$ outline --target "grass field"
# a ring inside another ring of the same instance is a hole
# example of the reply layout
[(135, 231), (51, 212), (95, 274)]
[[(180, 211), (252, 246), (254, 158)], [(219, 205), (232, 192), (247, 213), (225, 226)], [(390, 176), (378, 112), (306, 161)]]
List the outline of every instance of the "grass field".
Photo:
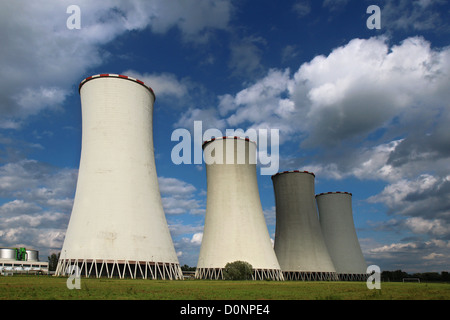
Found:
[(81, 290), (69, 290), (66, 285), (67, 278), (43, 276), (20, 276), (16, 275), (11, 277), (0, 277), (0, 300), (113, 300), (260, 300), (420, 300), (450, 300), (450, 283), (403, 283), (385, 282), (381, 283), (381, 290), (369, 290), (364, 282), (313, 282), (291, 281), (280, 282), (270, 281), (219, 281), (197, 280), (174, 281), (162, 280), (101, 279), (81, 278)]

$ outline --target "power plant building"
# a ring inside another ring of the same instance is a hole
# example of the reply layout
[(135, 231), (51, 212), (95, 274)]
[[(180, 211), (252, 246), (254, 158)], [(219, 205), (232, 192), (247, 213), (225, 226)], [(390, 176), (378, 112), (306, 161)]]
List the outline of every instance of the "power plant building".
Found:
[(367, 266), (358, 240), (354, 224), (352, 205), (352, 194), (347, 192), (328, 192), (316, 195), (320, 224), (328, 250), (332, 259), (340, 280), (365, 280), (367, 277)]
[(226, 264), (235, 261), (245, 261), (253, 266), (253, 279), (258, 280), (262, 279), (283, 280), (283, 276), (272, 245), (262, 209), (258, 188), (256, 172), (256, 143), (245, 138), (235, 137), (219, 137), (203, 142), (204, 159), (206, 164), (207, 186), (207, 204), (202, 242), (195, 277), (202, 279), (223, 279), (223, 270)]
[(8, 274), (21, 273), (48, 273), (48, 262), (39, 261), (39, 251), (32, 249), (22, 248), (0, 248), (0, 274), (4, 275)]
[(315, 176), (312, 172), (296, 170), (280, 172), (272, 176), (275, 195), (276, 213), (276, 224), (274, 249), (284, 276), (285, 280), (337, 280), (336, 271), (325, 242), (319, 221), (315, 199)]
[(155, 97), (153, 90), (141, 81), (127, 76), (112, 74), (101, 74), (86, 78), (79, 84), (82, 112), (82, 145), (77, 186), (72, 212), (57, 267), (56, 275), (66, 275), (71, 265), (77, 265), (83, 277), (121, 277), (160, 279), (179, 279), (183, 278), (163, 209), (158, 182), (154, 156), (153, 135), (153, 108)]

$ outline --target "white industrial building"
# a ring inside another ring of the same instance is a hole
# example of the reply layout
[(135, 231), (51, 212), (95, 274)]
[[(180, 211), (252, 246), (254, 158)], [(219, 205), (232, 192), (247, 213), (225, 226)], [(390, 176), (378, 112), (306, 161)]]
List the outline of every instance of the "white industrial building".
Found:
[(19, 248), (0, 248), (0, 274), (5, 275), (11, 275), (16, 273), (25, 274), (48, 274), (48, 262), (43, 262), (39, 261), (39, 252), (33, 249)]
[(183, 278), (163, 209), (158, 182), (154, 156), (153, 135), (153, 108), (155, 97), (152, 89), (139, 80), (127, 76), (112, 74), (101, 74), (86, 78), (80, 84), (79, 88), (82, 110), (82, 146), (78, 178), (73, 208), (55, 275), (66, 275), (71, 265), (76, 265), (80, 268), (82, 277), (121, 277), (160, 279), (179, 279)]
[(322, 231), (327, 247), (340, 280), (365, 280), (367, 277), (367, 266), (358, 239), (354, 224), (352, 205), (352, 194), (347, 192), (328, 192), (316, 195), (316, 199), (319, 213), (319, 218)]
[(315, 176), (313, 172), (293, 170), (281, 172), (272, 176), (275, 195), (276, 213), (276, 225), (274, 249), (284, 276), (285, 280), (337, 280), (336, 271), (324, 240), (319, 222), (315, 200)]
[(205, 279), (222, 279), (224, 266), (228, 263), (240, 260), (250, 263), (253, 268), (253, 279), (257, 280), (262, 279), (283, 280), (283, 276), (272, 245), (263, 213), (258, 189), (256, 171), (256, 143), (248, 139), (237, 137), (219, 137), (204, 142), (203, 147), (207, 179), (207, 202), (203, 236), (196, 272), (196, 278)]

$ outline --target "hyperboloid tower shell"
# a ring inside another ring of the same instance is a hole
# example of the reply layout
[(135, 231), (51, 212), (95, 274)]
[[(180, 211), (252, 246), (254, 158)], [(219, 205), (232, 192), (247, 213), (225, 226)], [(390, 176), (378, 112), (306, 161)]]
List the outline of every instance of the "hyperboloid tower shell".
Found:
[(336, 272), (323, 237), (319, 222), (315, 200), (315, 174), (305, 171), (284, 171), (272, 176), (275, 194), (276, 214), (276, 227), (274, 249), (286, 280), (336, 280)]
[(141, 81), (127, 76), (108, 74), (102, 74), (86, 78), (80, 83), (79, 90), (82, 108), (82, 147), (76, 192), (72, 211), (56, 272), (57, 275), (65, 275), (72, 264), (80, 267), (81, 275), (101, 277), (116, 277), (182, 279), (182, 274), (164, 213), (158, 183), (154, 157), (153, 138), (153, 106), (155, 98), (153, 91)]
[(324, 238), (340, 280), (364, 280), (367, 276), (367, 266), (357, 236), (354, 224), (352, 208), (352, 194), (347, 192), (329, 192), (316, 195), (316, 199), (319, 212), (319, 218)]
[(244, 261), (250, 263), (253, 268), (253, 279), (257, 280), (262, 279), (283, 280), (283, 276), (275, 254), (272, 245), (263, 213), (258, 189), (256, 171), (256, 143), (248, 139), (236, 137), (221, 137), (204, 142), (203, 147), (207, 178), (207, 203), (203, 236), (196, 272), (196, 278), (209, 279), (223, 279), (223, 270), (226, 264), (235, 261)]

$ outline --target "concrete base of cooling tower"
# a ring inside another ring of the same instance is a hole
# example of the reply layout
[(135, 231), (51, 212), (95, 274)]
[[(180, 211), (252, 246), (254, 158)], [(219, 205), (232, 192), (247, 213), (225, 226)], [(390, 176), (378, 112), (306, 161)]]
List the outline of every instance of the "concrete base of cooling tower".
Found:
[(79, 271), (79, 276), (101, 278), (101, 277), (110, 278), (130, 278), (134, 279), (139, 278), (145, 279), (182, 280), (183, 276), (181, 269), (178, 263), (171, 263), (148, 261), (114, 260), (96, 259), (60, 259), (55, 274), (57, 276), (66, 276), (69, 272), (73, 273), (73, 266), (77, 266)]
[(337, 275), (339, 279), (339, 281), (367, 281), (369, 274), (348, 274), (338, 273)]
[(345, 274), (333, 272), (316, 272), (294, 271), (283, 271), (284, 280), (289, 281), (366, 281), (369, 275), (367, 274)]
[[(268, 280), (283, 281), (284, 279), (282, 271), (278, 269), (253, 269), (252, 280)], [(223, 272), (224, 268), (197, 268), (195, 275), (195, 279), (203, 279), (220, 280), (224, 280)]]
[(285, 280), (302, 281), (335, 281), (339, 280), (339, 279), (338, 275), (334, 272), (316, 272), (296, 271), (284, 271), (283, 274)]

